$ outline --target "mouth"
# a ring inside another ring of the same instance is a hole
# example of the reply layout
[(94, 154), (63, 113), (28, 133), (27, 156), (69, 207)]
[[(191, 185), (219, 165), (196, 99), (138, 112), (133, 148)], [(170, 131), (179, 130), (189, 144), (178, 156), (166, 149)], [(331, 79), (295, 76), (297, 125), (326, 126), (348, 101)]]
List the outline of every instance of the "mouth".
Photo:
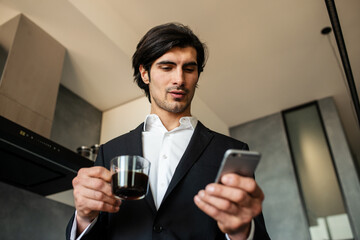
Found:
[(179, 100), (183, 99), (189, 91), (187, 89), (179, 87), (173, 87), (167, 90), (169, 91), (167, 91), (174, 99)]
[(172, 97), (176, 99), (184, 98), (183, 97), (187, 94), (186, 93), (185, 91), (177, 90), (173, 90), (169, 92)]

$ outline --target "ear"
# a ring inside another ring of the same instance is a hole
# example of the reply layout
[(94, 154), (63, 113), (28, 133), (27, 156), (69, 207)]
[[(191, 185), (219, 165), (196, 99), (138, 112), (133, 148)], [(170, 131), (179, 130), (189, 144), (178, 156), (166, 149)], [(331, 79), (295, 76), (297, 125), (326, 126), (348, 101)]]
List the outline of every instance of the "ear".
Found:
[(149, 84), (149, 78), (148, 71), (146, 71), (144, 67), (142, 66), (144, 65), (140, 65), (139, 70), (142, 79), (145, 84)]

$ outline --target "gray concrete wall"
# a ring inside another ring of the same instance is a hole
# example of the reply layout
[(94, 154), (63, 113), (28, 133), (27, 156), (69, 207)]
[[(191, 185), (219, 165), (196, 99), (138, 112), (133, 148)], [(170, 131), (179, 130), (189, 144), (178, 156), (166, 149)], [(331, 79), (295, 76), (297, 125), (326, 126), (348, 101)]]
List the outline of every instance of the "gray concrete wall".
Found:
[(50, 138), (57, 143), (74, 151), (80, 146), (91, 146), (100, 142), (100, 137), (102, 112), (72, 92), (62, 85), (60, 85), (56, 105), (55, 113)]
[[(265, 194), (265, 200), (263, 206), (264, 215), (269, 234), (274, 239), (310, 239), (308, 227), (305, 212), (301, 203), (300, 196), (284, 127), (281, 112), (237, 126), (230, 129), (230, 136), (248, 143), (251, 150), (262, 152), (263, 157), (255, 174), (257, 181)], [(332, 98), (326, 98), (318, 101), (325, 128), (339, 181), (355, 239), (359, 239), (360, 235), (360, 185), (353, 158), (352, 158), (337, 111), (336, 107)]]
[(262, 159), (256, 171), (255, 176), (258, 183), (265, 193), (265, 200), (263, 204), (263, 212), (266, 224), (269, 234), (272, 239), (283, 240), (295, 239), (300, 240), (306, 240), (310, 239), (310, 235), (304, 210), (302, 206), (290, 154), (282, 119), (281, 114), (279, 113), (231, 128), (230, 135), (235, 138), (248, 143), (251, 150), (262, 152)]
[(343, 193), (345, 205), (347, 209), (354, 234), (356, 239), (360, 239), (360, 185), (358, 176), (356, 171), (354, 161), (351, 155), (337, 111), (336, 107), (332, 98), (326, 98), (319, 101), (318, 102), (329, 142), (334, 161), (335, 168), (339, 179), (339, 183)]
[(0, 239), (5, 240), (20, 240), (25, 239), (48, 240), (61, 240), (65, 239), (65, 232), (66, 226), (75, 209), (73, 207), (51, 200), (47, 199), (44, 197), (0, 182), (0, 217)]

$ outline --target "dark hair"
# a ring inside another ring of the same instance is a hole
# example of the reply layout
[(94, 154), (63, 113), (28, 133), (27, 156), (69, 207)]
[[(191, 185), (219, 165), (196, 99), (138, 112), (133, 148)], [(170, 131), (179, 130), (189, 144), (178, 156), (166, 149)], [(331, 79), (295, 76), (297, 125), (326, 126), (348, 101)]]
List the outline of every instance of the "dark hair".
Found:
[(143, 37), (138, 44), (135, 52), (132, 58), (132, 64), (134, 71), (134, 80), (138, 85), (142, 89), (143, 89), (150, 102), (149, 86), (143, 82), (139, 68), (142, 64), (144, 68), (149, 74), (151, 66), (156, 60), (174, 47), (179, 47), (183, 48), (187, 47), (191, 47), (195, 48), (197, 55), (198, 72), (199, 76), (205, 66), (207, 54), (207, 49), (205, 44), (200, 41), (198, 37), (194, 34), (190, 28), (179, 23), (169, 23), (157, 26), (149, 30)]

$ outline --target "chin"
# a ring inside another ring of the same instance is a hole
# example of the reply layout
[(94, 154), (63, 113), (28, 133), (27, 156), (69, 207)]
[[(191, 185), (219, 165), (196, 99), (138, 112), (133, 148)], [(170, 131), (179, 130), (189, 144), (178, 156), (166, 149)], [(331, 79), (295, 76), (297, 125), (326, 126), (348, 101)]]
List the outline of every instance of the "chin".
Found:
[(178, 104), (172, 107), (172, 111), (170, 112), (177, 113), (181, 113), (185, 112), (188, 108), (189, 105), (187, 104)]

